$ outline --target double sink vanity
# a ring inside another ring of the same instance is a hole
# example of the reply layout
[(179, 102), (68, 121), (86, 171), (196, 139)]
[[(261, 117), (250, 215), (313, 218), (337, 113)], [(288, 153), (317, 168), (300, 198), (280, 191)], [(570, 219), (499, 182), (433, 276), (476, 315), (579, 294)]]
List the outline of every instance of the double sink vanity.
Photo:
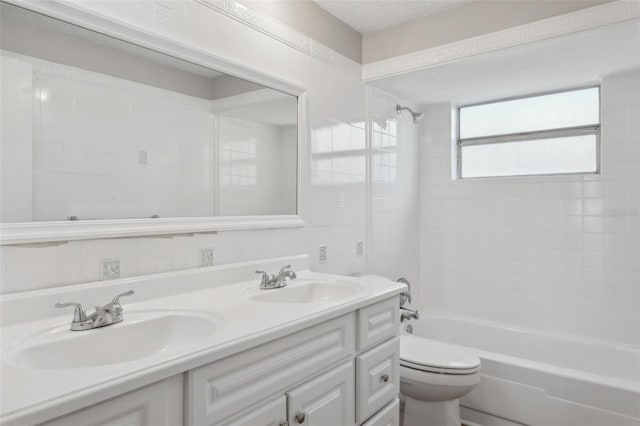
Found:
[[(11, 425), (219, 425), (385, 425), (398, 423), (399, 361), (399, 296), (405, 285), (374, 276), (355, 278), (308, 272), (306, 255), (168, 273), (7, 295), (0, 298), (2, 310), (2, 424)], [(70, 322), (78, 323), (78, 303), (90, 306), (125, 292), (129, 294), (118, 302), (123, 321), (78, 331), (70, 331)], [(270, 290), (254, 275), (255, 269), (276, 270), (289, 262), (295, 271)], [(56, 309), (56, 303), (72, 302), (66, 309)]]

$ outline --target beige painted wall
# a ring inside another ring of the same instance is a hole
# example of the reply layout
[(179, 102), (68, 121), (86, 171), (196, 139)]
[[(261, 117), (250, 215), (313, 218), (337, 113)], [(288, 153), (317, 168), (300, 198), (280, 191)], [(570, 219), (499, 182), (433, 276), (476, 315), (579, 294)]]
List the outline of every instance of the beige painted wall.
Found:
[(239, 0), (244, 4), (263, 12), (334, 50), (354, 61), (362, 64), (362, 35), (358, 32), (314, 3), (310, 0)]
[(507, 1), (477, 0), (463, 6), (445, 11), (441, 13), (401, 24), (363, 36), (363, 63), (369, 63), (393, 57), (500, 30), (606, 3), (613, 0), (559, 0), (553, 1), (531, 0)]

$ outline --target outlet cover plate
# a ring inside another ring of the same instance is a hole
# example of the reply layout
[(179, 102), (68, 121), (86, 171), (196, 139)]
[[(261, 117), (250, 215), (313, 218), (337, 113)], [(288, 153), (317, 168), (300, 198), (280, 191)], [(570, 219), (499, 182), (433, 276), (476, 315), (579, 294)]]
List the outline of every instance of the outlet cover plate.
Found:
[(321, 263), (326, 263), (328, 259), (328, 250), (327, 245), (322, 245), (320, 246), (319, 247), (318, 258), (318, 262)]
[(120, 259), (104, 259), (102, 262), (102, 280), (114, 280), (120, 278)]
[(203, 267), (207, 267), (214, 266), (214, 252), (213, 248), (206, 248), (208, 249), (204, 249), (200, 250), (200, 266)]

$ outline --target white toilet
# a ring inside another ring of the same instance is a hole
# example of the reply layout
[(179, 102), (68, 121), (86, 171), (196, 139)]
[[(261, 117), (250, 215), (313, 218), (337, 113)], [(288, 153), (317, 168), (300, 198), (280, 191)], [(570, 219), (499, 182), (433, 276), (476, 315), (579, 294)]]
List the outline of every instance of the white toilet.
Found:
[(480, 359), (473, 354), (444, 343), (411, 335), (400, 335), (400, 387), (404, 402), (404, 413), (402, 426), (460, 426), (459, 398), (471, 391), (480, 381)]

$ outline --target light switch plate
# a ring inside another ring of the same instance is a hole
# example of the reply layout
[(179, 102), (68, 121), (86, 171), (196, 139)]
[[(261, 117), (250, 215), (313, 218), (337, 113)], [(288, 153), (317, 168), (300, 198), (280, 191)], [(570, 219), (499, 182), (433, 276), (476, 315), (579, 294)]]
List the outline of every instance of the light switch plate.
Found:
[(362, 257), (364, 252), (364, 242), (362, 241), (356, 241), (356, 256), (358, 257)]

